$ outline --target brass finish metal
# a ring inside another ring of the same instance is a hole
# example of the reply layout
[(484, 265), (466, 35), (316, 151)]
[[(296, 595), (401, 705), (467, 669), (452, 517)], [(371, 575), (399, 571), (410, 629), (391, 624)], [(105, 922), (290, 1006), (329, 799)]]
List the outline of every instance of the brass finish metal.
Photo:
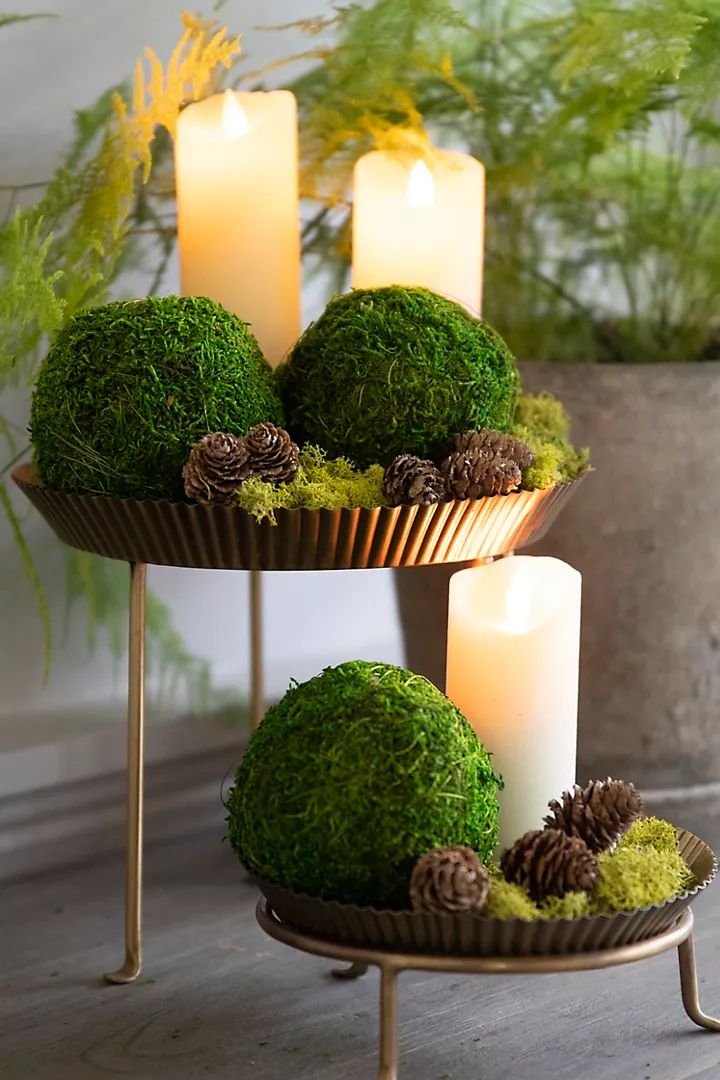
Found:
[(252, 571), (250, 575), (250, 617), (251, 647), (250, 651), (251, 663), (250, 681), (251, 685), (250, 706), (250, 718), (252, 728), (257, 728), (264, 714), (265, 708), (264, 679), (263, 631), (263, 605), (262, 576), (261, 571)]
[(679, 947), (679, 962), (683, 1005), (688, 1016), (699, 1027), (712, 1031), (720, 1031), (720, 1021), (704, 1014), (700, 1006), (694, 944), (694, 939), (691, 932)]
[(145, 650), (145, 622), (147, 566), (142, 563), (130, 564), (129, 656), (128, 663), (127, 822), (126, 880), (125, 891), (125, 960), (120, 969), (104, 976), (109, 983), (125, 984), (136, 979), (140, 972), (142, 964), (141, 908), (142, 896), (144, 702)]
[(129, 561), (203, 569), (272, 570), (282, 571), (380, 568), (462, 562), (497, 556), (540, 539), (582, 480), (538, 491), (517, 491), (506, 496), (414, 506), (343, 509), (277, 509), (275, 524), (260, 522), (240, 508), (158, 500), (140, 500), (60, 493), (42, 486), (30, 465), (22, 465), (13, 472), (13, 479), (64, 543), (102, 556)]
[(363, 977), (367, 973), (368, 967), (366, 964), (354, 963), (345, 968), (333, 969), (332, 974), (335, 978), (342, 979), (355, 979)]
[(289, 946), (311, 954), (346, 961), (352, 965), (348, 973), (360, 974), (367, 965), (379, 967), (381, 974), (380, 1018), (381, 1023), (379, 1080), (398, 1080), (397, 1029), (397, 976), (403, 969), (458, 974), (500, 974), (504, 975), (541, 974), (605, 969), (650, 958), (674, 948), (679, 949), (682, 997), (687, 1016), (697, 1025), (711, 1031), (720, 1031), (720, 1021), (705, 1015), (700, 1008), (692, 932), (694, 923), (691, 909), (687, 909), (672, 929), (653, 938), (627, 945), (595, 952), (564, 955), (481, 957), (456, 957), (444, 955), (387, 952), (379, 949), (358, 948), (308, 936), (289, 929), (276, 916), (265, 899), (260, 899), (256, 911), (258, 924), (269, 936)]
[(685, 830), (678, 830), (679, 853), (694, 875), (694, 883), (675, 898), (630, 912), (587, 916), (575, 919), (537, 920), (529, 923), (518, 919), (479, 918), (472, 913), (434, 917), (422, 912), (380, 910), (297, 893), (258, 877), (257, 884), (280, 922), (310, 936), (361, 948), (461, 957), (515, 957), (600, 952), (656, 937), (675, 925), (680, 915), (711, 882), (717, 873), (717, 858), (704, 840)]

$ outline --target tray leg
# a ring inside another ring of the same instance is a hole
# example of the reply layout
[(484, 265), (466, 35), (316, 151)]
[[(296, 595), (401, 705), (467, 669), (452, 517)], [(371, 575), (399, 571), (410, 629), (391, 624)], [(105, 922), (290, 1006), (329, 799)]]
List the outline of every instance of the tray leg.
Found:
[(251, 728), (257, 728), (264, 714), (265, 708), (264, 681), (263, 632), (263, 612), (262, 571), (250, 571), (250, 612), (251, 634), (251, 689), (250, 712)]
[(130, 564), (129, 656), (128, 667), (128, 725), (127, 776), (127, 838), (125, 902), (125, 959), (120, 969), (104, 976), (107, 982), (123, 984), (133, 981), (139, 975), (142, 964), (141, 921), (143, 817), (143, 762), (146, 588), (147, 566), (141, 563)]
[(397, 1029), (398, 1014), (397, 1003), (397, 969), (390, 965), (383, 965), (380, 970), (381, 982), (380, 1005), (380, 1059), (378, 1080), (398, 1080), (398, 1052)]
[(696, 962), (693, 935), (691, 930), (690, 934), (678, 947), (682, 997), (684, 1008), (689, 1018), (697, 1025), (707, 1030), (720, 1032), (720, 1020), (705, 1015), (702, 1010), (699, 999)]
[(367, 965), (356, 962), (345, 968), (337, 968), (332, 970), (332, 974), (335, 978), (342, 979), (356, 979), (362, 977), (367, 973), (368, 967)]

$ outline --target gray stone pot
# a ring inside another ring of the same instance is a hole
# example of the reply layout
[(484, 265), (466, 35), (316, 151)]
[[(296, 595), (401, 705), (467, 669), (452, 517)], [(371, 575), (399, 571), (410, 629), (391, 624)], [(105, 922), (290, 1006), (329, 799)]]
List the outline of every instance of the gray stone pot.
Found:
[[(571, 417), (575, 442), (591, 446), (595, 473), (586, 480), (544, 540), (532, 548), (533, 553), (555, 555), (583, 572), (584, 595), (580, 695), (579, 778), (617, 775), (654, 789), (720, 781), (720, 362), (690, 365), (524, 365), (523, 378), (528, 391), (547, 389), (563, 401)], [(406, 635), (408, 665), (443, 685), (448, 567), (397, 573), (400, 608)]]

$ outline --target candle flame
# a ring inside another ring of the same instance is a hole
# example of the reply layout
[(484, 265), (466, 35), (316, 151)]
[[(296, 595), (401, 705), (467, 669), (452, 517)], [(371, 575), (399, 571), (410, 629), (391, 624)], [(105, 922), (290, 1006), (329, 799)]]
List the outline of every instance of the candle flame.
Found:
[(435, 184), (432, 174), (424, 161), (418, 160), (411, 170), (408, 178), (406, 192), (407, 200), (409, 207), (428, 207), (433, 205), (435, 200)]
[(532, 603), (529, 580), (526, 572), (520, 567), (516, 567), (510, 579), (505, 596), (505, 604), (506, 624), (512, 632), (521, 632), (529, 628)]
[(228, 89), (224, 92), (221, 121), (223, 133), (227, 139), (235, 139), (245, 136), (249, 131), (249, 125), (247, 115), (243, 107), (240, 103), (234, 91)]

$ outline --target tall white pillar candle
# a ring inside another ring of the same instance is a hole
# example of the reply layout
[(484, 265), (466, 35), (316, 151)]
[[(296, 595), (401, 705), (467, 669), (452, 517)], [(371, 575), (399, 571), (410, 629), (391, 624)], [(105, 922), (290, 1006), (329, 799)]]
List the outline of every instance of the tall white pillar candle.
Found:
[(482, 291), (485, 201), (485, 170), (481, 163), (465, 153), (437, 150), (429, 161), (413, 160), (391, 151), (374, 151), (359, 158), (354, 169), (352, 285), (359, 289), (393, 284), (424, 286), (460, 302), (475, 314), (480, 314)]
[(269, 362), (275, 367), (298, 337), (300, 330), (300, 257), (297, 114), (295, 97), (288, 91), (242, 92), (227, 91), (188, 106), (178, 117), (175, 150), (181, 285), (184, 295), (204, 295), (219, 302), (249, 324)]
[(483, 743), (493, 754), (495, 767), (502, 775), (506, 786), (500, 796), (500, 849), (509, 846), (526, 831), (542, 827), (548, 801), (575, 783), (576, 765), (581, 590), (581, 574), (560, 560), (543, 557), (517, 556), (457, 572), (450, 581), (447, 668), (447, 694), (467, 718)]

